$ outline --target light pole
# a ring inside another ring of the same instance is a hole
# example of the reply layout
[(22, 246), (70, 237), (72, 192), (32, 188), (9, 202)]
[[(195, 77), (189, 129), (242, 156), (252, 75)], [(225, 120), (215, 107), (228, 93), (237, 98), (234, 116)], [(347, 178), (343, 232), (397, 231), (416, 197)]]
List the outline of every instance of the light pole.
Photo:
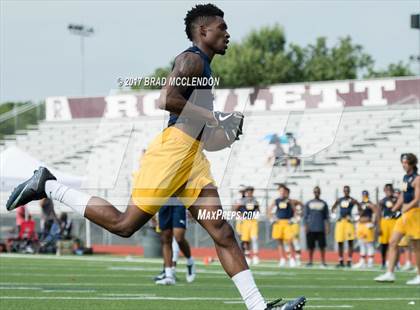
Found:
[(73, 34), (80, 36), (80, 40), (81, 62), (81, 94), (85, 96), (85, 80), (84, 55), (84, 38), (87, 37), (94, 35), (94, 31), (93, 27), (89, 27), (85, 25), (79, 24), (70, 24), (68, 25), (68, 29), (72, 35)]
[(409, 57), (413, 60), (417, 60), (419, 68), (418, 74), (420, 75), (420, 14), (415, 14), (411, 15), (411, 28), (413, 29), (417, 29), (419, 33), (419, 49), (417, 57), (415, 56)]

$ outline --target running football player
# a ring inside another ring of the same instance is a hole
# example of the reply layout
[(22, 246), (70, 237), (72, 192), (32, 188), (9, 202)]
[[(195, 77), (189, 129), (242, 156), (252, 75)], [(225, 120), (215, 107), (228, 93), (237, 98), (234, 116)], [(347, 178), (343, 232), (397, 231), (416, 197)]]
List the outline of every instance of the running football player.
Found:
[(402, 194), (399, 196), (398, 200), (392, 210), (394, 211), (401, 210), (402, 216), (396, 221), (389, 246), (388, 263), (387, 271), (386, 273), (375, 278), (376, 281), (381, 282), (395, 282), (395, 277), (394, 270), (397, 264), (398, 248), (398, 244), (405, 235), (410, 238), (413, 246), (416, 258), (417, 272), (416, 277), (411, 280), (407, 281), (407, 285), (420, 285), (420, 177), (417, 172), (417, 165), (418, 161), (416, 156), (411, 153), (401, 154), (400, 159), (402, 166), (406, 173), (403, 178)]
[[(272, 309), (290, 310), (303, 308), (306, 300), (303, 296), (280, 306), (278, 300), (267, 304), (256, 285), (243, 253), (235, 239), (233, 229), (223, 217), (216, 219), (198, 219), (199, 210), (215, 214), (222, 208), (217, 189), (210, 171), (210, 165), (204, 153), (201, 138), (214, 128), (223, 128), (226, 137), (233, 143), (242, 132), (243, 115), (238, 112), (226, 113), (213, 111), (213, 98), (210, 86), (193, 86), (167, 83), (162, 89), (158, 106), (170, 113), (168, 125), (149, 145), (141, 161), (141, 168), (134, 176), (131, 198), (125, 211), (121, 212), (106, 200), (68, 187), (62, 184), (45, 168), (38, 169), (31, 178), (15, 188), (7, 203), (7, 209), (11, 210), (30, 201), (48, 197), (61, 202), (70, 207), (77, 213), (111, 232), (123, 237), (129, 237), (151, 219), (160, 208), (171, 197), (177, 197), (213, 239), (219, 259), (225, 271), (232, 279), (243, 299), (247, 308), (255, 310)], [(192, 46), (177, 56), (168, 80), (172, 78), (184, 80), (211, 78), (211, 70), (210, 63), (216, 54), (224, 55), (227, 49), (230, 37), (224, 17), (224, 12), (212, 4), (199, 5), (192, 8), (185, 17), (185, 29), (188, 39), (192, 42)]]

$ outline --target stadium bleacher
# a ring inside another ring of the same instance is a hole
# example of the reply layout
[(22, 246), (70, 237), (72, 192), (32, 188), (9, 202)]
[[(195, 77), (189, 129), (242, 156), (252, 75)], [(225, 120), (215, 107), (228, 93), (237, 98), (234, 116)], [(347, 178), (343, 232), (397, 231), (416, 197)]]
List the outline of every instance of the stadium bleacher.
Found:
[[(311, 199), (313, 186), (320, 185), (325, 200), (330, 201), (334, 200), (344, 184), (351, 185), (353, 194), (357, 199), (364, 188), (374, 193), (377, 188), (381, 190), (384, 183), (390, 182), (399, 187), (402, 173), (398, 160), (400, 153), (411, 151), (418, 154), (420, 149), (420, 112), (418, 103), (377, 107), (353, 107), (338, 111), (329, 111), (321, 112), (316, 109), (302, 112), (252, 112), (247, 114), (243, 138), (230, 149), (208, 154), (214, 176), (220, 188), (224, 206), (229, 208), (232, 191), (244, 183), (260, 188), (273, 188), (274, 182), (285, 182), (290, 185), (293, 196), (302, 200)], [(138, 160), (142, 151), (156, 134), (165, 127), (165, 117), (141, 117), (126, 119), (74, 119), (70, 121), (45, 121), (4, 141), (0, 151), (14, 145), (47, 164), (62, 171), (82, 176), (90, 176), (85, 186), (93, 194), (104, 196), (123, 210), (130, 193), (131, 175), (138, 166)], [(274, 132), (281, 133), (287, 131), (293, 133), (302, 149), (303, 164), (298, 172), (286, 171), (285, 167), (274, 168), (266, 162), (271, 148), (264, 137)], [(261, 191), (255, 192), (264, 200), (267, 196)], [(4, 192), (1, 196), (2, 201), (7, 198)]]

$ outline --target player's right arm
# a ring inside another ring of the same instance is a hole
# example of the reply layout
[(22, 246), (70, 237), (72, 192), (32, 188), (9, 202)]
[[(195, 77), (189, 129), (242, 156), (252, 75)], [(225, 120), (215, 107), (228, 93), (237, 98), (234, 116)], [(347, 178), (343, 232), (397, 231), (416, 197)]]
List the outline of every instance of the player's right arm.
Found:
[(399, 211), (401, 208), (403, 204), (403, 193), (401, 193), (398, 197), (397, 201), (393, 208), (392, 209), (393, 212)]
[(331, 212), (334, 213), (336, 208), (337, 208), (338, 204), (339, 204), (339, 200), (337, 199), (333, 205), (331, 209)]
[(275, 206), (275, 201), (273, 200), (269, 207), (267, 209), (267, 213), (266, 215), (267, 217), (270, 221), (273, 220), (273, 210)]
[[(200, 120), (204, 123), (213, 124), (217, 125), (217, 121), (214, 116), (213, 112), (204, 108), (198, 106), (186, 100), (183, 95), (187, 90), (187, 85), (171, 85), (168, 82), (161, 90), (159, 101), (159, 108), (179, 115), (189, 118), (193, 118), (197, 120)], [(195, 77), (201, 77), (203, 70), (203, 61), (199, 55), (194, 53), (186, 52), (178, 56), (175, 60), (174, 68), (166, 80), (168, 81), (172, 78), (185, 78), (189, 80)]]

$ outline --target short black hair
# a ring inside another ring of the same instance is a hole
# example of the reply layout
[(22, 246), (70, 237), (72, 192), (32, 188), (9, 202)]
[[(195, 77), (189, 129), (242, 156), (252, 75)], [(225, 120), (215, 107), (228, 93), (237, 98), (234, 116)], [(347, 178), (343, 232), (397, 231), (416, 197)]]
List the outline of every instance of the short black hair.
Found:
[(394, 189), (393, 186), (393, 184), (391, 183), (387, 183), (386, 185), (385, 183), (385, 188), (388, 188), (392, 190)]
[(185, 31), (189, 40), (192, 41), (193, 39), (192, 33), (193, 27), (195, 22), (202, 18), (214, 17), (215, 16), (224, 17), (224, 12), (214, 5), (209, 3), (207, 4), (199, 4), (197, 5), (187, 12), (187, 14), (184, 20), (185, 22)]

